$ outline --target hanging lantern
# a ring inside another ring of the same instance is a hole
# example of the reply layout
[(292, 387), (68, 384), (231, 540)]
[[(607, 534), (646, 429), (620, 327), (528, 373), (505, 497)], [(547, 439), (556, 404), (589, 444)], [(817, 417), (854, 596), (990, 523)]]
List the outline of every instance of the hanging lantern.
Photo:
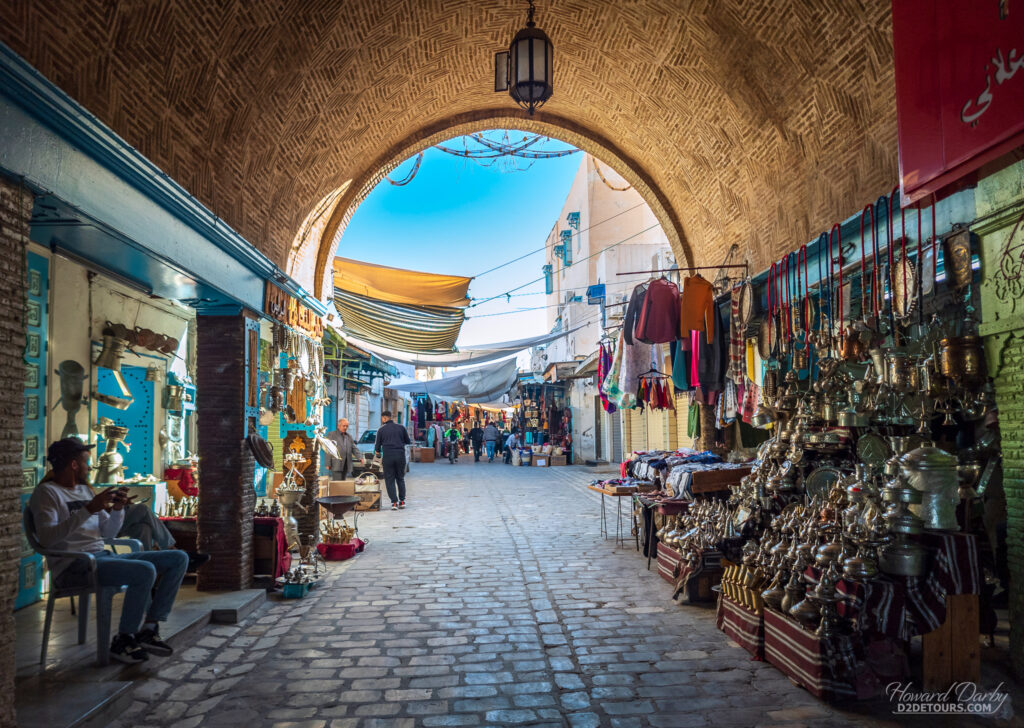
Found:
[(520, 30), (512, 40), (509, 50), (495, 54), (495, 92), (507, 91), (512, 98), (531, 115), (551, 97), (553, 92), (553, 45), (546, 34), (534, 25), (534, 2), (530, 0), (526, 27)]

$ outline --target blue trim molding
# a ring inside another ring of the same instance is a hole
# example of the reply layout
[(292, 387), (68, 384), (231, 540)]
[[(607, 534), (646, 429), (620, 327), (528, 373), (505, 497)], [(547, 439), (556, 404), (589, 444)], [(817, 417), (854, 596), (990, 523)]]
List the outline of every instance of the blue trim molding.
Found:
[[(230, 285), (231, 277), (207, 282), (228, 296), (256, 310), (262, 310), (262, 289), (256, 297), (253, 278), (270, 280), (322, 316), (327, 308), (257, 249), (145, 157), (38, 72), (4, 44), (0, 43), (0, 169), (19, 179), (38, 194), (51, 195), (108, 226), (166, 261), (169, 243), (180, 252), (183, 245), (193, 248), (185, 258), (205, 264), (186, 266), (186, 272), (197, 277), (206, 277), (208, 253), (199, 248), (213, 246), (220, 254), (246, 269), (240, 288)], [(132, 203), (132, 215), (142, 215), (148, 235), (130, 234), (110, 213), (115, 205), (122, 207)], [(107, 193), (115, 193), (114, 186), (129, 186), (135, 194), (132, 200), (114, 196), (105, 206), (83, 188), (109, 182)], [(45, 129), (32, 129), (33, 123)]]

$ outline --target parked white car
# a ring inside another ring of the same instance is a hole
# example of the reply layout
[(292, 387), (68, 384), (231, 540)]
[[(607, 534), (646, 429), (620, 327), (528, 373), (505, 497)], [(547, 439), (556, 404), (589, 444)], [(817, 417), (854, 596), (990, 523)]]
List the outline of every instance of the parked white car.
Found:
[[(355, 464), (353, 468), (355, 476), (366, 470), (373, 470), (379, 475), (381, 469), (372, 467), (372, 463), (377, 430), (375, 429), (369, 429), (364, 431), (356, 442), (356, 446), (363, 455), (363, 466)], [(411, 447), (407, 445), (405, 448), (406, 462), (406, 472), (409, 472), (411, 459)]]

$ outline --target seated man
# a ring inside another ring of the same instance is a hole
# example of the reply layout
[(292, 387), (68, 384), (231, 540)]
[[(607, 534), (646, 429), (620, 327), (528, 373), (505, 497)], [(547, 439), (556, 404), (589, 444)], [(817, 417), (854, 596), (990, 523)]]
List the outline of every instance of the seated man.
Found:
[[(66, 438), (50, 445), (46, 456), (52, 466), (51, 475), (36, 487), (29, 501), (39, 542), (47, 549), (87, 552), (96, 556), (98, 583), (103, 586), (118, 587), (127, 584), (118, 633), (113, 639), (110, 650), (111, 657), (127, 664), (139, 663), (148, 659), (148, 654), (164, 656), (172, 654), (172, 648), (160, 639), (158, 623), (169, 616), (188, 563), (188, 557), (183, 551), (175, 550), (113, 554), (105, 550), (104, 539), (116, 537), (123, 524), (124, 509), (131, 501), (124, 490), (111, 487), (95, 494), (89, 485), (90, 453), (92, 447), (75, 438)], [(57, 583), (74, 560), (55, 558), (48, 564)]]

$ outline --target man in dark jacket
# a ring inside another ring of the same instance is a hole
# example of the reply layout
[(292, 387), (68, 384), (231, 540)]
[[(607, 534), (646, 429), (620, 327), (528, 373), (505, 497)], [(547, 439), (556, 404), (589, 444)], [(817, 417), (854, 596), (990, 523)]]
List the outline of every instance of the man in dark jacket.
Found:
[(493, 462), (496, 450), (501, 439), (501, 433), (493, 423), (488, 423), (484, 429), (482, 439), (487, 452), (488, 462)]
[(390, 413), (385, 412), (381, 414), (382, 424), (377, 433), (374, 447), (375, 453), (382, 456), (382, 466), (386, 487), (393, 511), (405, 507), (406, 487), (404, 476), (406, 463), (405, 446), (411, 444), (407, 429), (392, 421)]
[(474, 456), (474, 462), (479, 462), (483, 448), (484, 438), (484, 430), (480, 428), (478, 423), (474, 423), (474, 427), (469, 431), (468, 435), (472, 448)]

